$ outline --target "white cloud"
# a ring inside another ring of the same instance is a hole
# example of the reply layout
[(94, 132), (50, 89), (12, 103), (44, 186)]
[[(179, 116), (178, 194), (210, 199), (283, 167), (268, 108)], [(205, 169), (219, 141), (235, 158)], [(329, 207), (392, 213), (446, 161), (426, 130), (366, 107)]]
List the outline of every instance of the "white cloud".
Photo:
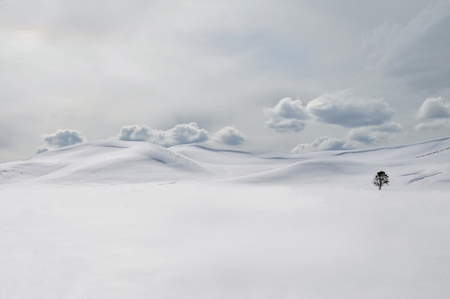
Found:
[(214, 141), (228, 145), (239, 145), (243, 143), (246, 139), (245, 135), (243, 134), (238, 130), (232, 126), (228, 126), (223, 128), (217, 132), (213, 135), (213, 139)]
[(418, 111), (417, 116), (418, 119), (429, 119), (446, 118), (450, 118), (450, 101), (445, 99), (441, 97), (435, 98), (427, 98), (422, 104)]
[(52, 134), (43, 135), (42, 138), (45, 143), (44, 147), (38, 149), (36, 153), (41, 153), (49, 150), (59, 148), (76, 144), (81, 143), (85, 141), (85, 137), (83, 137), (81, 133), (75, 130), (65, 129), (67, 130), (59, 130)]
[(303, 121), (309, 119), (309, 116), (304, 105), (303, 104), (300, 99), (293, 100), (289, 97), (280, 100), (276, 106), (272, 108), (265, 108), (264, 111), (265, 115), (270, 119), (266, 123), (266, 127), (270, 128), (278, 132), (287, 132), (291, 131), (296, 132), (302, 131), (306, 125)]
[(392, 117), (396, 114), (395, 110), (391, 108), (388, 104), (381, 99), (376, 99), (356, 96), (351, 92), (347, 90), (325, 94), (308, 103), (306, 109), (320, 121), (326, 123), (339, 125), (343, 127), (350, 127), (350, 128), (363, 126), (380, 125), (390, 121)]
[(291, 152), (295, 154), (295, 153), (299, 153), (311, 151), (316, 151), (339, 150), (350, 149), (353, 147), (344, 140), (324, 136), (317, 138), (317, 139), (311, 143), (305, 143), (297, 145)]
[(379, 126), (372, 126), (353, 129), (347, 135), (349, 140), (350, 140), (369, 145), (373, 145), (387, 142), (393, 139), (394, 136), (402, 131), (401, 125), (393, 122)]
[(209, 139), (208, 132), (204, 129), (200, 128), (194, 121), (188, 124), (180, 124), (171, 129), (165, 131), (153, 129), (147, 126), (141, 126), (135, 125), (122, 127), (117, 137), (119, 140), (130, 141), (145, 141), (154, 143), (168, 147), (175, 145), (202, 142)]
[(445, 129), (449, 129), (450, 127), (450, 119), (439, 119), (429, 122), (423, 122), (418, 124), (414, 127), (415, 131), (419, 132), (424, 131), (435, 131)]

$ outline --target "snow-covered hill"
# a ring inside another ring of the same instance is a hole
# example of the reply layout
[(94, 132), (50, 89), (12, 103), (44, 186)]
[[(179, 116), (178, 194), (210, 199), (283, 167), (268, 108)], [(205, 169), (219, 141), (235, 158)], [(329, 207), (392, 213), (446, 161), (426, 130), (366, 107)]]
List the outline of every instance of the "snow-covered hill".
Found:
[(393, 185), (402, 188), (408, 185), (421, 184), (440, 184), (447, 185), (450, 181), (450, 137), (411, 145), (368, 150), (315, 152), (306, 154), (281, 157), (259, 157), (246, 152), (215, 149), (197, 145), (186, 145), (167, 148), (145, 142), (103, 141), (94, 141), (47, 152), (34, 156), (30, 160), (0, 164), (1, 183), (29, 180), (42, 182), (89, 183), (127, 183), (195, 181), (219, 181), (239, 183), (298, 184), (344, 183), (362, 186), (367, 185), (377, 171), (384, 170), (390, 175)]
[(206, 174), (207, 170), (190, 159), (157, 145), (143, 142), (134, 142), (108, 141), (95, 141), (62, 148), (36, 155), (30, 159), (25, 161), (6, 163), (0, 166), (3, 176), (3, 181), (18, 181), (26, 179), (31, 179), (43, 182), (101, 183), (133, 183), (187, 179), (192, 177), (200, 178)]
[[(152, 298), (165, 299), (256, 298), (375, 299), (422, 298), (445, 299), (450, 298), (450, 198), (448, 194), (450, 182), (450, 137), (406, 146), (359, 151), (320, 152), (280, 157), (257, 156), (244, 152), (216, 149), (195, 145), (176, 146), (168, 149), (142, 142), (94, 141), (39, 154), (29, 160), (0, 164), (0, 298), (143, 299)], [(391, 184), (378, 191), (372, 184), (372, 178), (379, 169), (390, 174)]]

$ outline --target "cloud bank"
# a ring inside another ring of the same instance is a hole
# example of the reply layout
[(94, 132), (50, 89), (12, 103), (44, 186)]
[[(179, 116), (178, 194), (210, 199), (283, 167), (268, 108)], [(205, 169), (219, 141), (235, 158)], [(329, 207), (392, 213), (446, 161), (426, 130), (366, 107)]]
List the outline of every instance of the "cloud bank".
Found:
[(167, 147), (176, 145), (203, 142), (209, 139), (208, 132), (204, 129), (200, 128), (194, 121), (188, 124), (180, 124), (171, 129), (165, 131), (153, 129), (145, 125), (141, 126), (135, 125), (122, 127), (117, 137), (119, 140), (128, 141), (143, 141), (155, 143)]
[(232, 145), (234, 146), (239, 145), (246, 141), (246, 138), (244, 134), (243, 134), (233, 126), (227, 126), (217, 132), (213, 135), (213, 141), (224, 144), (228, 145)]
[(336, 125), (345, 128), (351, 128), (347, 135), (348, 141), (324, 136), (318, 138), (312, 143), (299, 144), (291, 151), (294, 153), (317, 150), (340, 150), (353, 148), (352, 142), (356, 142), (367, 145), (373, 145), (387, 142), (392, 140), (394, 136), (402, 131), (401, 125), (393, 122), (392, 118), (396, 115), (396, 111), (392, 108), (382, 99), (359, 96), (353, 90), (344, 90), (330, 93), (325, 93), (304, 105), (300, 100), (294, 100), (287, 98), (280, 100), (278, 104), (272, 108), (266, 108), (264, 112), (269, 119), (266, 123), (266, 126), (273, 129), (278, 132), (287, 132), (291, 131), (296, 132), (302, 131), (306, 126), (308, 122), (314, 121), (327, 124)]
[(41, 153), (53, 149), (59, 148), (76, 144), (84, 142), (86, 140), (79, 131), (73, 130), (65, 129), (67, 130), (59, 130), (52, 134), (43, 135), (42, 138), (45, 143), (45, 145), (37, 150), (37, 153)]
[(303, 131), (306, 125), (304, 120), (310, 119), (305, 107), (300, 99), (294, 100), (289, 97), (280, 100), (278, 104), (272, 108), (265, 108), (264, 111), (265, 114), (268, 119), (265, 126), (278, 132), (298, 132)]
[(352, 149), (352, 146), (348, 144), (345, 140), (324, 136), (318, 138), (311, 143), (305, 143), (297, 145), (291, 152), (295, 154), (300, 153), (312, 151), (320, 151), (335, 150), (339, 150)]

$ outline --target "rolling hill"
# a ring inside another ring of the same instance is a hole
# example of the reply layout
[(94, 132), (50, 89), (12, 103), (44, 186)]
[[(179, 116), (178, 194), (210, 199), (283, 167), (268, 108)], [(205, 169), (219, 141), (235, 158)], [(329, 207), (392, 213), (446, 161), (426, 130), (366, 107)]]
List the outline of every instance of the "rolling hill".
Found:
[(298, 184), (343, 183), (362, 186), (366, 185), (377, 171), (384, 170), (391, 176), (392, 183), (399, 188), (417, 184), (442, 184), (447, 185), (450, 181), (450, 137), (409, 145), (365, 150), (316, 152), (280, 157), (257, 156), (247, 152), (216, 149), (198, 145), (184, 145), (167, 148), (144, 142), (130, 142), (106, 140), (94, 141), (58, 149), (39, 154), (27, 160), (0, 164), (0, 183), (16, 182), (26, 180), (45, 182), (88, 183), (141, 183), (191, 181), (215, 181), (239, 183)]

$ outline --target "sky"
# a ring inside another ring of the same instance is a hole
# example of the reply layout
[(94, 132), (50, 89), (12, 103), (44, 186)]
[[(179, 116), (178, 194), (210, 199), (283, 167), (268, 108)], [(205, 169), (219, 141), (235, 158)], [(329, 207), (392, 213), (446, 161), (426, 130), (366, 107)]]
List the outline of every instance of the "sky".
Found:
[(165, 146), (193, 143), (258, 152), (301, 153), (311, 151), (382, 147), (450, 136), (450, 1), (414, 0), (387, 1), (325, 0), (170, 1), (134, 0), (61, 1), (49, 0), (0, 0), (0, 162), (25, 159), (41, 152), (89, 140), (112, 139), (152, 142)]

